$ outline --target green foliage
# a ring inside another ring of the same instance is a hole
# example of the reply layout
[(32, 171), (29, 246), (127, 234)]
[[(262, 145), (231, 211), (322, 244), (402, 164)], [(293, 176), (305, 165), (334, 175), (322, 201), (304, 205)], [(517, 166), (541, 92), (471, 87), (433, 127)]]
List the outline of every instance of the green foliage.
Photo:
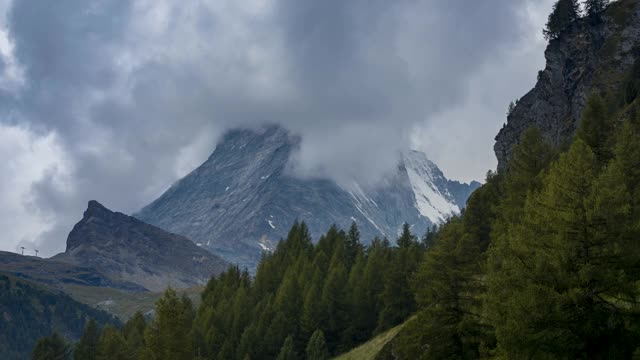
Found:
[(578, 358), (627, 359), (637, 353), (640, 340), (640, 269), (637, 265), (640, 253), (640, 146), (638, 124), (630, 119), (621, 125), (614, 122), (600, 99), (592, 96), (575, 140), (568, 150), (558, 157), (536, 129), (530, 129), (523, 134), (504, 173), (489, 176), (485, 185), (473, 194), (461, 218), (455, 218), (440, 227), (414, 281), (418, 309), (416, 320), (406, 325), (380, 356), (392, 355), (396, 359), (484, 358), (535, 359)]
[(55, 331), (51, 336), (41, 338), (37, 343), (32, 353), (31, 360), (65, 360), (69, 358), (71, 351), (69, 344)]
[(597, 19), (599, 20), (600, 13), (604, 11), (609, 2), (609, 0), (586, 0), (584, 5), (587, 16), (588, 16), (593, 19)]
[(577, 0), (558, 0), (554, 5), (552, 13), (550, 14), (545, 28), (543, 32), (546, 39), (555, 39), (572, 23), (579, 18), (579, 5)]
[(298, 360), (298, 356), (295, 350), (292, 336), (288, 336), (285, 341), (276, 359), (277, 360)]
[(512, 225), (509, 242), (496, 244), (492, 251), (489, 262), (487, 309), (494, 323), (501, 350), (510, 358), (534, 356), (544, 358), (627, 358), (635, 348), (629, 342), (635, 336), (629, 327), (624, 302), (633, 303), (634, 280), (624, 275), (628, 263), (624, 249), (630, 249), (629, 240), (622, 230), (629, 211), (628, 197), (619, 173), (610, 166), (598, 177), (596, 157), (587, 144), (579, 138), (551, 167), (549, 174), (544, 178), (542, 191), (530, 194), (525, 205), (523, 222)]
[(97, 347), (97, 360), (126, 360), (131, 359), (126, 344), (125, 340), (121, 333), (113, 326), (109, 325), (104, 328), (100, 337)]
[(145, 347), (144, 333), (147, 325), (143, 313), (138, 312), (122, 327), (121, 332), (125, 339), (127, 347), (132, 354), (135, 354), (135, 357), (140, 357)]
[(625, 102), (630, 105), (640, 94), (640, 60), (636, 60), (628, 76), (626, 81), (625, 92)]
[[(336, 354), (368, 339), (376, 329), (386, 329), (389, 325), (379, 323), (380, 314), (386, 309), (396, 317), (387, 323), (394, 324), (405, 319), (416, 306), (402, 307), (400, 312), (391, 311), (398, 304), (414, 303), (413, 294), (408, 286), (401, 287), (416, 269), (423, 250), (407, 227), (403, 236), (406, 241), (404, 248), (393, 248), (377, 239), (367, 248), (361, 245), (358, 227), (353, 223), (347, 233), (333, 226), (313, 246), (305, 223), (295, 223), (286, 239), (282, 240), (274, 253), (265, 255), (260, 263), (254, 281), (234, 267), (211, 281), (203, 294), (203, 301), (194, 322), (194, 334), (201, 334), (201, 355), (220, 357), (221, 349), (227, 344), (236, 350), (235, 357), (240, 359), (248, 354), (252, 358), (276, 358), (281, 352), (284, 340), (290, 336), (295, 353), (304, 354), (314, 334), (321, 333), (328, 354)], [(401, 289), (392, 296), (382, 296), (385, 289), (391, 295), (392, 277), (385, 275), (393, 269), (395, 282)]]
[(100, 336), (95, 322), (92, 318), (87, 325), (81, 337), (74, 350), (73, 355), (74, 360), (94, 360), (97, 358), (98, 350), (98, 343)]
[(611, 138), (613, 134), (614, 127), (614, 123), (607, 111), (606, 106), (602, 98), (596, 94), (592, 94), (588, 99), (581, 116), (580, 125), (577, 132), (577, 137), (583, 141), (590, 147), (594, 154), (598, 164), (602, 165), (607, 163), (612, 158), (611, 149)]
[(306, 348), (307, 360), (325, 360), (329, 359), (329, 354), (323, 332), (320, 330), (316, 330), (311, 337)]
[(23, 359), (28, 357), (38, 339), (51, 335), (52, 331), (57, 331), (70, 341), (79, 339), (88, 321), (93, 318), (101, 326), (107, 323), (119, 323), (116, 319), (106, 313), (77, 302), (65, 294), (51, 291), (45, 288), (27, 281), (10, 276), (0, 274), (0, 352), (2, 359)]
[(165, 292), (163, 297), (157, 301), (155, 317), (146, 329), (144, 334), (145, 342), (156, 360), (169, 360), (192, 359), (192, 350), (190, 332), (194, 316), (194, 309), (191, 301), (185, 294), (181, 297), (173, 290), (169, 288)]

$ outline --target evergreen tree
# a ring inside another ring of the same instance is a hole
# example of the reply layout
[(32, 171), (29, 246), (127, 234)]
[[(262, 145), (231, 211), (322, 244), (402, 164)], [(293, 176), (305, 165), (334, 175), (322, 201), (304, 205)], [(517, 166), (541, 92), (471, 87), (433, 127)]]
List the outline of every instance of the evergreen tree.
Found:
[(127, 360), (131, 359), (124, 339), (121, 333), (116, 328), (111, 325), (107, 325), (103, 330), (97, 346), (97, 360)]
[(580, 13), (579, 5), (577, 0), (559, 0), (554, 4), (552, 12), (549, 16), (546, 26), (543, 32), (546, 39), (555, 39), (572, 23), (579, 18), (579, 11)]
[(329, 359), (329, 354), (325, 340), (324, 335), (322, 331), (318, 329), (314, 332), (309, 341), (306, 350), (307, 360), (325, 360)]
[(592, 18), (599, 18), (600, 13), (605, 9), (609, 1), (607, 0), (586, 0), (585, 3), (585, 8), (587, 15), (588, 16)]
[(614, 124), (609, 116), (603, 99), (598, 94), (592, 94), (588, 99), (585, 108), (582, 113), (581, 118), (580, 125), (577, 132), (577, 136), (585, 142), (591, 149), (596, 157), (598, 164), (602, 166), (608, 162), (612, 158), (611, 149), (611, 138), (613, 134)]
[(97, 356), (98, 343), (100, 336), (95, 322), (92, 318), (86, 326), (82, 335), (74, 350), (73, 355), (74, 360), (95, 360)]
[(276, 359), (277, 360), (298, 360), (298, 358), (297, 354), (295, 350), (294, 343), (292, 336), (288, 336), (285, 341)]
[(132, 318), (127, 321), (121, 330), (127, 344), (127, 348), (134, 354), (138, 354), (141, 353), (145, 346), (144, 337), (144, 332), (146, 328), (146, 321), (143, 314), (139, 311), (134, 314)]
[(603, 223), (602, 215), (610, 212), (623, 216), (624, 208), (619, 201), (611, 201), (606, 208), (593, 205), (599, 203), (604, 205), (605, 193), (594, 196), (593, 189), (596, 182), (596, 162), (593, 151), (579, 138), (564, 155), (554, 164), (543, 182), (543, 190), (528, 198), (525, 209), (525, 221), (511, 229), (512, 239), (493, 249), (489, 261), (487, 309), (494, 323), (501, 350), (509, 358), (628, 358), (633, 350), (633, 336), (626, 327), (622, 308), (614, 299), (618, 299), (624, 287), (621, 283), (620, 268), (616, 266), (619, 250), (624, 248)]
[(399, 249), (397, 254), (394, 258), (384, 277), (384, 289), (381, 295), (383, 306), (379, 316), (377, 327), (375, 332), (379, 333), (401, 323), (415, 310), (415, 302), (413, 293), (409, 283), (412, 273), (407, 267), (409, 259), (406, 251)]
[(354, 220), (351, 225), (349, 230), (347, 234), (345, 245), (346, 249), (345, 253), (346, 257), (346, 263), (349, 269), (352, 266), (356, 259), (357, 254), (362, 251), (362, 245), (360, 242), (360, 233), (358, 229), (357, 225)]
[(324, 316), (323, 306), (321, 304), (321, 295), (320, 284), (314, 280), (310, 285), (305, 297), (301, 322), (301, 330), (304, 337), (308, 338), (314, 331), (320, 327)]
[(342, 336), (342, 331), (348, 327), (348, 315), (347, 298), (345, 289), (347, 282), (347, 276), (343, 264), (338, 264), (331, 269), (323, 289), (321, 299), (321, 304), (325, 317), (325, 321), (320, 325), (324, 331), (328, 347), (330, 352), (334, 353), (338, 350)]
[(433, 225), (432, 227), (428, 228), (427, 229), (421, 240), (422, 245), (425, 250), (428, 250), (432, 245), (435, 239), (436, 235), (438, 231), (437, 225)]
[(45, 337), (39, 340), (38, 341), (32, 353), (32, 360), (64, 360), (68, 359), (71, 352), (70, 346), (66, 342), (59, 334), (54, 332), (50, 337)]
[(189, 299), (185, 297), (180, 298), (175, 291), (170, 288), (165, 291), (162, 298), (156, 302), (156, 315), (154, 319), (145, 331), (145, 342), (153, 354), (155, 359), (162, 360), (170, 360), (191, 359), (192, 355), (191, 340), (189, 336), (194, 315), (193, 306)]
[(630, 105), (640, 94), (640, 60), (636, 60), (626, 81), (625, 92), (624, 97), (625, 95), (625, 102)]
[(516, 107), (516, 105), (512, 100), (508, 105), (507, 116), (510, 116), (512, 114)]
[(397, 244), (399, 248), (409, 248), (416, 240), (415, 236), (411, 233), (410, 227), (408, 223), (404, 223), (402, 228), (402, 232), (400, 236), (397, 240)]
[(450, 358), (465, 359), (478, 358), (481, 345), (485, 342), (484, 327), (480, 320), (482, 285), (477, 276), (480, 272), (481, 255), (478, 243), (464, 233), (462, 220), (455, 218), (441, 228), (436, 242), (425, 258), (415, 280), (416, 296), (420, 309), (417, 320), (409, 326), (411, 341), (397, 351), (405, 358), (437, 358)]

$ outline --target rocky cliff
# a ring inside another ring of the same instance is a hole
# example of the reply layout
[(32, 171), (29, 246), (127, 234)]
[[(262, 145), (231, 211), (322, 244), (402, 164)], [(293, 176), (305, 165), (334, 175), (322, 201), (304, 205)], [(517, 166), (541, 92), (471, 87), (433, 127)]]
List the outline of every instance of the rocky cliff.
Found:
[(380, 186), (373, 189), (354, 182), (346, 185), (339, 185), (329, 179), (301, 179), (290, 175), (287, 170), (290, 157), (297, 148), (301, 139), (278, 126), (269, 126), (258, 130), (240, 129), (227, 133), (206, 162), (175, 184), (160, 197), (135, 215), (139, 219), (172, 232), (184, 235), (203, 247), (231, 262), (254, 267), (262, 251), (272, 249), (280, 238), (284, 238), (295, 220), (305, 221), (315, 240), (333, 224), (345, 229), (354, 221), (359, 225), (363, 241), (370, 241), (374, 236), (394, 238), (405, 221), (411, 224), (415, 233), (420, 234), (428, 227), (460, 211), (471, 191), (478, 187), (479, 183), (465, 184), (449, 181), (435, 165), (420, 152), (409, 152), (400, 158), (397, 173), (385, 179)]
[(566, 29), (559, 38), (551, 41), (545, 53), (546, 63), (545, 69), (539, 72), (537, 83), (534, 88), (520, 99), (497, 136), (494, 149), (499, 162), (498, 169), (504, 169), (509, 158), (512, 146), (518, 143), (521, 134), (530, 126), (538, 127), (552, 144), (559, 145), (571, 138), (578, 126), (581, 113), (590, 94), (596, 92), (610, 101), (625, 101), (625, 89), (632, 71), (640, 55), (640, 0), (621, 0), (611, 4), (598, 20), (587, 18), (580, 19)]
[(197, 246), (187, 238), (163, 230), (121, 213), (111, 211), (95, 201), (90, 201), (82, 219), (74, 227), (68, 236), (66, 251), (52, 258), (52, 260), (93, 268), (112, 278), (135, 283), (153, 291), (162, 291), (168, 286), (181, 288), (205, 284), (211, 276), (226, 270), (228, 264), (220, 258)]

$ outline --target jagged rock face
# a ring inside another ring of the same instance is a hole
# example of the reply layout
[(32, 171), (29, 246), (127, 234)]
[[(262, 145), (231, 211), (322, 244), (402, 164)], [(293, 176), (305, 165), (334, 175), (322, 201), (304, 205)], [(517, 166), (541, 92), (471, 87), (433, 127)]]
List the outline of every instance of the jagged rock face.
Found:
[(168, 287), (181, 288), (205, 284), (212, 275), (216, 275), (225, 270), (228, 264), (218, 257), (198, 247), (185, 237), (168, 232), (121, 213), (111, 211), (95, 201), (90, 201), (81, 221), (76, 224), (68, 237), (66, 251), (53, 257), (52, 260), (94, 268), (112, 278), (136, 283), (152, 291), (161, 291)]
[(300, 138), (293, 136), (281, 127), (271, 126), (258, 130), (239, 129), (228, 132), (208, 160), (190, 174), (176, 183), (159, 198), (135, 215), (141, 220), (192, 239), (200, 246), (220, 255), (231, 262), (252, 267), (256, 265), (261, 251), (273, 249), (278, 240), (284, 237), (295, 220), (306, 221), (314, 240), (334, 223), (344, 229), (354, 221), (359, 225), (363, 241), (368, 242), (375, 236), (386, 236), (393, 241), (404, 221), (412, 225), (415, 233), (422, 233), (429, 226), (458, 212), (472, 190), (478, 187), (478, 182), (470, 185), (447, 181), (438, 168), (419, 152), (407, 153), (400, 162), (397, 173), (385, 179), (379, 187), (369, 189), (355, 182), (344, 187), (328, 179), (298, 179), (287, 172), (289, 159), (300, 143)]
[(571, 138), (579, 124), (580, 115), (590, 94), (596, 90), (604, 95), (619, 93), (624, 86), (626, 75), (640, 56), (640, 0), (622, 0), (611, 4), (603, 14), (601, 22), (596, 22), (591, 19), (582, 19), (574, 23), (557, 39), (550, 42), (545, 53), (547, 63), (545, 69), (539, 73), (537, 84), (532, 90), (519, 100), (513, 112), (508, 116), (507, 123), (500, 131), (496, 138), (494, 149), (498, 160), (498, 169), (504, 169), (510, 156), (513, 145), (517, 144), (522, 133), (530, 126), (536, 126), (552, 144), (559, 145)]

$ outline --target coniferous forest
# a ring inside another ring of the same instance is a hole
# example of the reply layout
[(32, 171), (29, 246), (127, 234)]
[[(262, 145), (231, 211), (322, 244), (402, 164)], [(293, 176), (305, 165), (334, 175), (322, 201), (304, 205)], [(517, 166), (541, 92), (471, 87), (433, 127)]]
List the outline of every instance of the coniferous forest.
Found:
[[(406, 223), (396, 239), (362, 239), (355, 221), (348, 230), (333, 226), (318, 239), (312, 239), (305, 222), (296, 222), (274, 251), (264, 253), (254, 275), (236, 266), (209, 280), (196, 307), (187, 296), (169, 288), (157, 303), (152, 318), (137, 314), (120, 328), (89, 322), (79, 343), (71, 345), (55, 334), (41, 339), (33, 350), (32, 359), (73, 358), (79, 360), (279, 359), (328, 359), (341, 354), (402, 323), (402, 329), (377, 355), (377, 359), (640, 359), (640, 103), (640, 59), (627, 74), (624, 87), (614, 94), (596, 90), (588, 97), (574, 136), (559, 145), (552, 145), (541, 130), (531, 125), (520, 137), (505, 168), (487, 173), (486, 183), (472, 194), (463, 213), (422, 234), (414, 234)], [(577, 0), (558, 0), (543, 34), (552, 41), (579, 16)], [(607, 1), (586, 1), (586, 14), (595, 24)]]
[[(304, 222), (295, 224), (273, 253), (265, 253), (254, 277), (235, 266), (209, 282), (202, 294), (202, 302), (197, 309), (188, 298), (169, 289), (157, 304), (154, 318), (148, 321), (139, 313), (119, 330), (110, 326), (100, 331), (91, 324), (74, 350), (75, 359), (325, 359), (341, 353), (394, 326), (410, 319), (398, 336), (386, 346), (378, 358), (419, 359), (471, 359), (480, 358), (531, 359), (627, 359), (640, 356), (640, 242), (640, 117), (637, 112), (620, 122), (612, 107), (595, 94), (589, 100), (574, 142), (558, 149), (547, 144), (537, 129), (531, 128), (524, 134), (505, 172), (488, 174), (486, 184), (473, 194), (464, 213), (418, 239), (407, 224), (393, 246), (387, 239), (374, 239), (369, 246), (363, 246), (355, 223), (347, 232), (332, 226), (314, 245)], [(33, 358), (40, 358), (37, 353), (56, 339), (43, 339), (35, 349)]]

